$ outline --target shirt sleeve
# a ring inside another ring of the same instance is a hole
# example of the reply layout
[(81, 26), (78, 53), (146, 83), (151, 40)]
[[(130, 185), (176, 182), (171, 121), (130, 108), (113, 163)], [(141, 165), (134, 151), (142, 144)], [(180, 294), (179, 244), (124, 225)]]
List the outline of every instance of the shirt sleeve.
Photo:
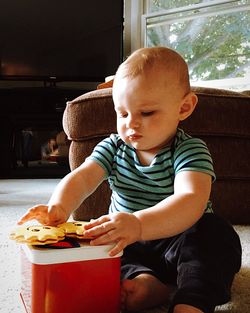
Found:
[(215, 181), (216, 178), (214, 170), (212, 158), (207, 146), (203, 140), (196, 138), (188, 138), (176, 147), (174, 154), (174, 168), (175, 174), (182, 171), (194, 171), (206, 173), (212, 176), (212, 181)]
[(111, 136), (106, 138), (96, 145), (93, 151), (89, 157), (85, 160), (92, 160), (99, 164), (105, 171), (107, 175), (106, 178), (110, 175), (112, 168), (114, 157), (116, 153), (118, 145), (118, 139), (116, 135), (112, 134), (110, 135)]

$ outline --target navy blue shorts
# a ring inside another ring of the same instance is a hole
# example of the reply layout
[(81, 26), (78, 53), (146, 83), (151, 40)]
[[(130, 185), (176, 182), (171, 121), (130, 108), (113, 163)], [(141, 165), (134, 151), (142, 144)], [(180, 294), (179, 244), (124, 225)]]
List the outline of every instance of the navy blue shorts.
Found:
[(241, 264), (241, 256), (242, 252), (239, 237), (231, 225), (221, 218), (214, 214), (207, 213), (194, 225), (184, 232), (176, 236), (170, 238), (158, 240), (137, 242), (125, 248), (122, 260), (122, 279), (131, 279), (142, 273), (148, 273), (156, 277), (162, 282), (166, 284), (175, 284), (178, 288), (171, 302), (169, 312), (172, 312), (175, 304), (186, 304), (191, 305), (201, 310), (206, 313), (214, 312), (215, 306), (221, 304), (228, 302), (230, 299), (230, 290), (235, 273), (239, 271)]

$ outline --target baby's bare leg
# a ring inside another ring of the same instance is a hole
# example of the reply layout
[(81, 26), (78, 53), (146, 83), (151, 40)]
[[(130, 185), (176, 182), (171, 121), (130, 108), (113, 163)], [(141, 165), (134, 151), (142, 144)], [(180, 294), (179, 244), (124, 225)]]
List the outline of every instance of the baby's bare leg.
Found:
[(145, 309), (150, 308), (166, 303), (169, 299), (173, 290), (173, 287), (164, 284), (155, 277), (149, 274), (143, 273), (130, 280), (123, 280), (121, 287), (121, 300), (123, 312), (136, 312)]

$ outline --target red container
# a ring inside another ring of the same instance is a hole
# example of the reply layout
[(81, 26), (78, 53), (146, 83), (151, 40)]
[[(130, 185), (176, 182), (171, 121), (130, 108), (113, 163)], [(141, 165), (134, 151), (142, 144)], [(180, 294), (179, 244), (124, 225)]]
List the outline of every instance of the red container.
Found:
[(78, 248), (58, 249), (47, 249), (34, 247), (26, 245), (22, 245), (21, 250), (22, 285), (20, 294), (27, 313), (120, 313), (120, 255), (115, 257), (109, 257), (108, 252), (112, 246), (90, 246), (85, 244)]

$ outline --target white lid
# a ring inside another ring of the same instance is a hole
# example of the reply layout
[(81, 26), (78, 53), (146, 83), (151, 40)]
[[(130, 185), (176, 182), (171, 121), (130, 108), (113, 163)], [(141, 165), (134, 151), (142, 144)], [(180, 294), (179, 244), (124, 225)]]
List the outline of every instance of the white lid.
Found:
[(40, 248), (36, 246), (27, 245), (22, 243), (21, 247), (25, 253), (29, 261), (34, 264), (38, 264), (42, 265), (53, 264), (65, 263), (81, 261), (85, 261), (101, 259), (107, 259), (121, 257), (122, 253), (119, 254), (114, 257), (109, 256), (109, 252), (114, 245), (91, 246), (88, 244), (82, 244), (81, 242), (81, 246), (72, 248), (60, 249)]

